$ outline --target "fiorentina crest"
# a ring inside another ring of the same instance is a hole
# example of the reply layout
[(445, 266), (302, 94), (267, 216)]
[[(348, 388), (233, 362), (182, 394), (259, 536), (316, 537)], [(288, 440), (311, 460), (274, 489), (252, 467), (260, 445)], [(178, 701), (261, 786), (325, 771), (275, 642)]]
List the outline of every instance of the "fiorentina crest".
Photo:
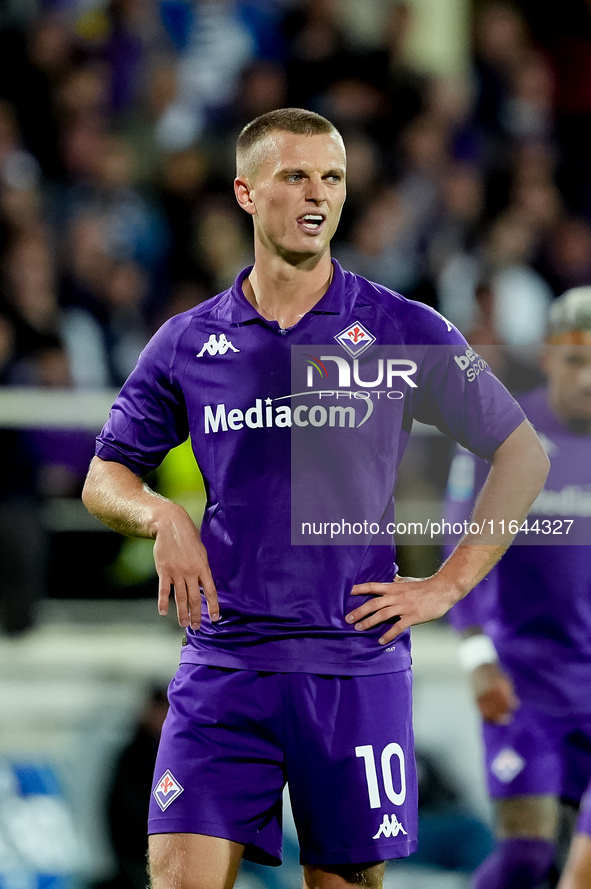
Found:
[(376, 341), (376, 337), (371, 334), (360, 322), (354, 322), (334, 337), (338, 341), (352, 357), (357, 357)]
[(168, 769), (157, 783), (152, 794), (163, 812), (184, 790)]

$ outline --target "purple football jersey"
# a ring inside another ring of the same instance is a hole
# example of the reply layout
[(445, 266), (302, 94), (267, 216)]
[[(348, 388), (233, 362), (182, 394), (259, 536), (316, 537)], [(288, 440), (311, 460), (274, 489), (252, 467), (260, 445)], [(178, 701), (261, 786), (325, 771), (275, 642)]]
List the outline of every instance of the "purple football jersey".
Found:
[[(414, 419), (434, 424), (483, 458), (488, 457), (524, 419), (522, 410), (487, 368), (472, 369), (476, 357), (458, 331), (435, 311), (345, 271), (335, 261), (333, 281), (323, 298), (294, 326), (286, 330), (260, 316), (243, 294), (242, 283), (251, 270), (244, 270), (230, 289), (166, 323), (149, 342), (117, 399), (97, 443), (97, 456), (122, 463), (140, 476), (159, 465), (168, 450), (189, 437), (206, 485), (207, 503), (201, 531), (220, 599), (221, 619), (213, 625), (204, 609), (200, 631), (188, 630), (181, 661), (245, 669), (367, 675), (406, 669), (410, 662), (408, 631), (387, 648), (377, 643), (384, 627), (361, 633), (345, 623), (345, 615), (361, 602), (350, 594), (354, 583), (391, 581), (396, 573), (394, 542), (383, 533), (382, 517), (393, 516), (393, 486)], [(362, 518), (376, 520), (375, 536), (336, 544), (328, 537), (305, 537), (305, 522), (326, 514), (327, 504), (350, 515), (358, 504)], [(302, 533), (294, 536), (294, 521)]]
[[(519, 696), (552, 714), (570, 716), (589, 713), (591, 681), (591, 503), (591, 435), (574, 434), (557, 418), (548, 405), (545, 388), (541, 387), (520, 397), (519, 401), (538, 434), (550, 459), (551, 467), (543, 490), (534, 503), (524, 529), (487, 578), (449, 612), (450, 622), (460, 631), (470, 626), (482, 625), (494, 641), (501, 663), (513, 678)], [(457, 454), (452, 465), (446, 507), (446, 519), (453, 522), (462, 520), (469, 515), (474, 499), (488, 472), (488, 466), (463, 450)]]

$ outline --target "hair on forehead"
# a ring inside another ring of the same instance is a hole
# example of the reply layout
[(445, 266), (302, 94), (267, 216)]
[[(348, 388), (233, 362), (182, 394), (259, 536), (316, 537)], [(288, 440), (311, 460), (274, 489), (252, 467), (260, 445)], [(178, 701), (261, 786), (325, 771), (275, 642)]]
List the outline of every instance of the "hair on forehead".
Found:
[(552, 303), (549, 314), (548, 331), (548, 338), (553, 336), (572, 331), (591, 331), (591, 286), (583, 286), (570, 289)]
[(334, 136), (343, 145), (342, 138), (337, 128), (326, 118), (314, 112), (299, 108), (282, 108), (264, 114), (256, 118), (244, 127), (239, 136), (237, 142), (236, 159), (238, 175), (251, 175), (257, 167), (265, 148), (265, 144), (272, 133), (285, 132), (298, 135), (309, 136), (326, 134)]

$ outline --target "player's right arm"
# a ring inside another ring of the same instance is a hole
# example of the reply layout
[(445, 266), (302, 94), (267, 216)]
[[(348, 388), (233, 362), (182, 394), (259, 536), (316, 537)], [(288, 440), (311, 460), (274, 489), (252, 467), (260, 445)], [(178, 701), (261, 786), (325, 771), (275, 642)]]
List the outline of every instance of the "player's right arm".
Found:
[[(494, 646), (482, 628), (475, 626), (463, 634), (463, 640), (460, 644), (460, 659), (468, 674), (473, 695), (481, 715), (484, 720), (508, 725), (520, 703), (510, 677), (502, 668), (494, 653)], [(467, 656), (477, 651), (481, 644), (487, 656), (482, 662), (467, 663)], [(492, 649), (493, 655), (488, 654)]]
[(150, 538), (154, 540), (154, 559), (159, 579), (158, 606), (160, 614), (167, 614), (170, 592), (174, 590), (178, 619), (181, 626), (196, 629), (200, 626), (202, 588), (206, 599), (210, 617), (214, 622), (220, 618), (217, 594), (209, 566), (207, 555), (196, 526), (184, 508), (154, 492), (141, 479), (123, 464), (95, 457), (91, 463), (83, 491), (82, 498), (87, 509), (108, 526), (125, 535)]

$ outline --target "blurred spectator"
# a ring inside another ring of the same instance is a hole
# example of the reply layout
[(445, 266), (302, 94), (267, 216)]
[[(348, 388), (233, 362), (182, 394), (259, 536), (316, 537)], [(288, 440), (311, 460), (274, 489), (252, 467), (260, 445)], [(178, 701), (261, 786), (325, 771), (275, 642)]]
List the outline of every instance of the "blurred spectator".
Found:
[(425, 113), (411, 121), (402, 135), (403, 171), (397, 182), (401, 196), (409, 209), (408, 227), (416, 239), (420, 240), (430, 229), (436, 218), (442, 176), (446, 173), (451, 159), (450, 152), (450, 133), (445, 121), (433, 114)]
[(167, 252), (169, 237), (162, 214), (142, 192), (137, 182), (133, 152), (128, 142), (114, 135), (103, 134), (96, 145), (97, 150), (86, 170), (86, 175), (64, 191), (63, 200), (65, 213), (70, 220), (83, 215), (93, 215), (101, 225), (104, 246), (107, 256), (114, 259), (134, 260), (142, 264), (152, 275), (157, 276), (160, 271)]
[(573, 287), (588, 285), (591, 281), (591, 221), (581, 216), (563, 215), (559, 219), (552, 232), (552, 237), (548, 239), (545, 251), (539, 258), (538, 268), (553, 289), (555, 295)]
[[(0, 586), (0, 630), (12, 635), (19, 635), (32, 627), (36, 620), (38, 603), (45, 593), (47, 564), (47, 543), (46, 534), (41, 522), (36, 493), (36, 465), (26, 443), (26, 438), (20, 430), (0, 427), (0, 572), (2, 579)], [(12, 369), (16, 361), (16, 332), (9, 318), (0, 314), (0, 383), (10, 382)]]
[(482, 231), (484, 211), (484, 183), (479, 170), (473, 163), (455, 162), (449, 165), (443, 175), (440, 184), (439, 200), (432, 223), (426, 237), (428, 263), (431, 273), (437, 276), (450, 256), (462, 252), (471, 252), (476, 248)]
[(580, 0), (564, 0), (560, 7), (560, 16), (546, 5), (530, 0), (521, 0), (520, 4), (531, 25), (532, 32), (550, 59), (555, 85), (556, 141), (559, 151), (558, 184), (569, 210), (589, 218), (591, 214), (591, 174), (588, 160), (591, 149), (591, 93), (588, 87), (591, 77), (591, 10), (588, 3)]
[(466, 332), (475, 324), (477, 308), (475, 298), (477, 284), (483, 279), (488, 280), (493, 296), (494, 335), (500, 342), (515, 346), (539, 343), (543, 337), (547, 308), (553, 294), (546, 281), (531, 265), (535, 234), (527, 219), (515, 212), (507, 212), (496, 219), (480, 240), (477, 251), (470, 253), (461, 250), (450, 256), (442, 268), (437, 283), (440, 308), (444, 315)]
[(114, 262), (105, 281), (105, 300), (108, 312), (108, 325), (106, 333), (111, 374), (111, 378), (116, 385), (121, 385), (132, 371), (149, 336), (143, 310), (147, 302), (148, 290), (148, 281), (146, 273), (138, 263), (130, 262)]
[(425, 72), (417, 70), (409, 61), (408, 42), (412, 27), (414, 14), (413, 3), (402, 0), (391, 0), (386, 7), (381, 43), (364, 60), (364, 65), (367, 69), (370, 82), (384, 89), (387, 97), (387, 117), (383, 124), (381, 136), (377, 133), (372, 133), (384, 150), (383, 160), (387, 170), (391, 172), (396, 169), (397, 160), (395, 156), (401, 133), (412, 120), (426, 109), (426, 92), (430, 83), (430, 78)]
[(173, 281), (178, 281), (195, 273), (197, 264), (192, 254), (196, 221), (196, 211), (200, 201), (204, 198), (208, 176), (208, 159), (203, 151), (196, 147), (191, 147), (180, 151), (165, 153), (161, 160), (158, 199), (166, 218), (166, 223), (170, 233), (170, 250), (168, 256), (169, 272)]
[(213, 199), (200, 206), (197, 221), (194, 249), (195, 258), (199, 261), (213, 287), (213, 292), (219, 292), (229, 287), (240, 270), (253, 262), (251, 244), (241, 216), (234, 201), (227, 198)]
[(338, 246), (350, 239), (352, 230), (372, 195), (377, 192), (381, 171), (381, 161), (378, 147), (375, 141), (366, 134), (359, 132), (354, 132), (348, 135), (346, 142), (347, 152), (347, 198), (343, 207), (341, 218), (333, 243)]
[[(41, 427), (22, 431), (22, 440), (33, 461), (35, 490), (39, 498), (62, 497), (79, 498), (89, 463), (94, 453), (95, 437), (93, 431), (79, 428)], [(57, 339), (35, 352), (30, 361), (31, 380), (38, 388), (66, 390), (73, 385), (68, 353)]]
[(489, 168), (507, 163), (511, 145), (512, 126), (516, 124), (510, 109), (513, 88), (518, 69), (531, 51), (531, 37), (525, 18), (517, 7), (507, 0), (487, 0), (476, 8), (473, 23), (473, 75), (475, 90), (473, 122), (481, 137), (485, 163)]
[(317, 110), (319, 99), (335, 83), (349, 76), (356, 70), (354, 53), (349, 44), (346, 32), (340, 20), (338, 0), (303, 0), (285, 15), (282, 26), (286, 47), (286, 69), (288, 88), (288, 105)]
[(176, 69), (177, 87), (176, 95), (159, 122), (159, 137), (161, 146), (167, 150), (181, 150), (188, 147), (200, 138), (203, 132), (233, 100), (242, 70), (255, 56), (259, 47), (258, 36), (267, 48), (274, 42), (265, 31), (270, 27), (273, 34), (273, 5), (237, 0), (197, 0), (179, 15), (169, 16), (173, 9), (178, 13), (180, 4), (165, 0), (161, 7), (168, 23), (175, 22), (174, 28), (178, 57)]
[(412, 221), (412, 210), (397, 188), (390, 186), (368, 196), (365, 206), (352, 226), (349, 243), (334, 248), (334, 255), (345, 267), (372, 280), (377, 280), (394, 290), (406, 293), (411, 292), (418, 282), (420, 276), (418, 246)]
[(19, 238), (9, 245), (5, 261), (5, 297), (6, 309), (15, 327), (17, 362), (12, 381), (30, 385), (43, 385), (38, 378), (39, 366), (36, 362), (37, 354), (59, 342), (63, 343), (67, 353), (72, 383), (76, 386), (99, 386), (107, 383), (106, 362), (100, 329), (90, 314), (81, 306), (59, 307), (54, 256), (42, 236), (34, 235)]
[(13, 105), (25, 145), (37, 159), (45, 175), (51, 179), (58, 177), (62, 171), (59, 153), (59, 122), (57, 110), (58, 89), (77, 63), (74, 36), (63, 17), (50, 11), (41, 10), (31, 23), (29, 30), (25, 32), (14, 26), (9, 25), (0, 30), (0, 96), (7, 100)]

